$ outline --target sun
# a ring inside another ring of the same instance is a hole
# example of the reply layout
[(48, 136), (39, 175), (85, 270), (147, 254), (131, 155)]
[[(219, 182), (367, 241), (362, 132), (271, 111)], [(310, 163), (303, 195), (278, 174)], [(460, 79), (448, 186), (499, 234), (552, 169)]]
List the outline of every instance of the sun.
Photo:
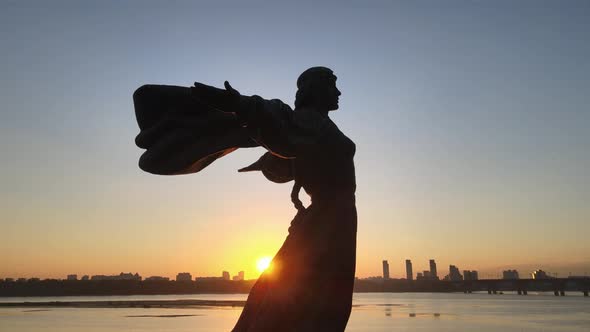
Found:
[(256, 265), (259, 272), (261, 273), (268, 269), (270, 267), (272, 259), (271, 257), (266, 256), (257, 260), (257, 261)]

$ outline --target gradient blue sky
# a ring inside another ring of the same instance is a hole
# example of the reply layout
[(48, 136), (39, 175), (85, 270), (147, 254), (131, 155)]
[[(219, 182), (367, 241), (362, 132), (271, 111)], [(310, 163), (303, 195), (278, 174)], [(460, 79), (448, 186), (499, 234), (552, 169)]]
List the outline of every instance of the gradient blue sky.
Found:
[(137, 130), (131, 96), (136, 87), (146, 83), (189, 85), (196, 81), (218, 86), (228, 79), (242, 94), (256, 94), (293, 104), (297, 75), (310, 66), (323, 65), (335, 70), (341, 92), (340, 109), (331, 117), (357, 144), (358, 276), (380, 275), (381, 259), (389, 259), (393, 277), (404, 276), (403, 259), (412, 258), (415, 271), (426, 269), (429, 257), (436, 259), (443, 276), (449, 264), (494, 274), (502, 267), (540, 267), (563, 274), (590, 272), (590, 171), (590, 1), (401, 1), (276, 4), (269, 1), (208, 3), (180, 1), (95, 1), (82, 4), (76, 1), (5, 1), (0, 2), (0, 253), (0, 278), (24, 276), (64, 277), (66, 273), (101, 274), (136, 271), (143, 275), (173, 275), (184, 270), (200, 276), (245, 270), (248, 277), (256, 277), (255, 262), (260, 256), (273, 255), (283, 241), (293, 212), (289, 199), (290, 185), (271, 184), (258, 174), (238, 174), (236, 170), (256, 159), (263, 151), (259, 149), (234, 152), (195, 176), (158, 177), (138, 170), (137, 161), (142, 151), (133, 145)]

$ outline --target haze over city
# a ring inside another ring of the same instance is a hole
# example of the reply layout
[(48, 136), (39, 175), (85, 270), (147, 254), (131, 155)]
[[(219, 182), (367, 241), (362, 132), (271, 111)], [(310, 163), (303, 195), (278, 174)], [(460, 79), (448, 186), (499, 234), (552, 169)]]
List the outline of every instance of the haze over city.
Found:
[(226, 79), (243, 94), (277, 98), (293, 106), (297, 76), (309, 66), (326, 65), (339, 77), (340, 109), (330, 115), (356, 143), (358, 230), (357, 277), (381, 276), (381, 260), (388, 259), (392, 278), (405, 277), (405, 259), (412, 259), (415, 271), (427, 270), (429, 259), (435, 259), (443, 271), (451, 264), (486, 275), (517, 268), (523, 275), (540, 268), (561, 275), (590, 273), (590, 252), (587, 238), (590, 231), (590, 149), (590, 58), (588, 2), (571, 0), (566, 8), (558, 2), (467, 1), (460, 6), (381, 1), (336, 8), (326, 5), (282, 5), (260, 2), (249, 5), (203, 7), (186, 2), (146, 3), (139, 10), (133, 1), (100, 3), (4, 1), (0, 6), (0, 73), (0, 156), (0, 277), (65, 278), (67, 274), (89, 275), (128, 272), (172, 277), (183, 270), (195, 276), (219, 276), (222, 270), (258, 277), (257, 261), (274, 255), (283, 241), (295, 211), (289, 199), (290, 186), (270, 183), (259, 174), (237, 174), (237, 170), (260, 157), (262, 148), (235, 151), (196, 175), (168, 177), (143, 173), (136, 164), (141, 151), (133, 143), (138, 132), (131, 95), (141, 84), (152, 83), (191, 86), (195, 80), (220, 87)]

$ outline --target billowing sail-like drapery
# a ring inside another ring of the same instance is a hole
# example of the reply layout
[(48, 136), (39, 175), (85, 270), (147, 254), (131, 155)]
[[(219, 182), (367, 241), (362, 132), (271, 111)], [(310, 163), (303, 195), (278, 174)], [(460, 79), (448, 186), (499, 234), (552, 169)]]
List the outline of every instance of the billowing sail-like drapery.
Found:
[[(168, 175), (195, 173), (200, 171), (217, 159), (230, 153), (239, 148), (259, 146), (256, 142), (249, 137), (246, 128), (240, 126), (235, 116), (229, 113), (223, 112), (201, 102), (192, 94), (191, 88), (177, 86), (155, 85), (144, 85), (135, 91), (133, 97), (137, 121), (141, 131), (135, 140), (138, 147), (146, 149), (139, 161), (139, 165), (142, 170), (153, 174)], [(210, 87), (213, 91), (222, 90)]]
[[(222, 111), (213, 107), (216, 101), (226, 96), (226, 91), (199, 83), (196, 88), (162, 85), (145, 85), (137, 89), (133, 95), (136, 116), (140, 131), (135, 141), (138, 147), (146, 149), (139, 161), (139, 167), (146, 172), (162, 175), (172, 175), (197, 173), (218, 159), (240, 148), (247, 148), (261, 146), (253, 139), (251, 130), (241, 125), (234, 114)], [(240, 170), (244, 171), (261, 171), (268, 180), (278, 183), (283, 183), (293, 180), (292, 161), (287, 158), (268, 152), (253, 164)], [(277, 100), (265, 100), (257, 96), (250, 97), (240, 96), (240, 103), (236, 106), (245, 108), (260, 107), (272, 107), (285, 108), (286, 112), (276, 114), (283, 115), (292, 112), (288, 106)], [(205, 103), (198, 98), (199, 94), (211, 103)], [(278, 131), (283, 128), (273, 128)]]

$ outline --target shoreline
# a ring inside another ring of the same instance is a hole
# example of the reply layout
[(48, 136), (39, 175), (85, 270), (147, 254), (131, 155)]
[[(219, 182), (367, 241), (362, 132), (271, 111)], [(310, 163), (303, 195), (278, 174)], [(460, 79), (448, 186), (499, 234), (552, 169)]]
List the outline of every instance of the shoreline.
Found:
[(246, 301), (230, 300), (117, 300), (113, 301), (62, 301), (40, 302), (0, 302), (0, 308), (44, 307), (55, 308), (191, 308), (214, 307), (243, 307)]

